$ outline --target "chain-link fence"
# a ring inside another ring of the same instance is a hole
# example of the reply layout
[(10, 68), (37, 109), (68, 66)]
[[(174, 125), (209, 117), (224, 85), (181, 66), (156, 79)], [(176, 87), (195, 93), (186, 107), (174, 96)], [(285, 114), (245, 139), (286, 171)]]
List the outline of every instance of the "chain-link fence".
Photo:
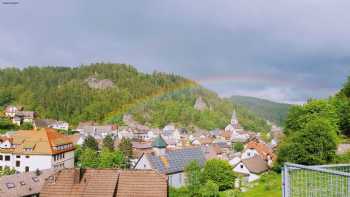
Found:
[(296, 164), (286, 163), (283, 168), (282, 179), (283, 197), (350, 197), (350, 164), (323, 165), (321, 166), (308, 166), (300, 165)]

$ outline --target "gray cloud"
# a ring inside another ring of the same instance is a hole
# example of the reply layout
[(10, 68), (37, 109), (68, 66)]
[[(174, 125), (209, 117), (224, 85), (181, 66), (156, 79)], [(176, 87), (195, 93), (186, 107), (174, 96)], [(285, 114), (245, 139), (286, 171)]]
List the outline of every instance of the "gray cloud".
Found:
[(228, 1), (195, 0), (191, 1), (181, 0), (176, 1), (166, 0), (142, 1), (138, 0), (122, 1), (72, 1), (64, 0), (53, 2), (41, 0), (22, 0), (16, 6), (0, 5), (0, 66), (13, 65), (22, 67), (29, 65), (57, 65), (72, 66), (99, 61), (119, 62), (133, 64), (143, 71), (149, 72), (156, 70), (177, 73), (195, 79), (205, 86), (216, 91), (223, 96), (239, 94), (261, 97), (284, 102), (302, 102), (311, 97), (327, 97), (339, 89), (350, 71), (350, 44), (350, 30), (348, 23), (350, 16), (348, 9), (350, 2), (345, 0), (333, 1), (320, 1), (316, 0), (304, 1), (293, 0), (268, 2), (259, 0), (248, 1), (244, 0)]

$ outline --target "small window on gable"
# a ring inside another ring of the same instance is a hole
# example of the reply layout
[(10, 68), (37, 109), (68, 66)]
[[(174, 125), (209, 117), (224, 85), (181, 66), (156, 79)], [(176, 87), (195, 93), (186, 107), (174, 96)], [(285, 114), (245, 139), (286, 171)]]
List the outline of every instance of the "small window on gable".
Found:
[(244, 167), (242, 163), (240, 166), (242, 169)]
[(13, 183), (6, 183), (6, 186), (8, 189), (15, 188), (15, 184)]

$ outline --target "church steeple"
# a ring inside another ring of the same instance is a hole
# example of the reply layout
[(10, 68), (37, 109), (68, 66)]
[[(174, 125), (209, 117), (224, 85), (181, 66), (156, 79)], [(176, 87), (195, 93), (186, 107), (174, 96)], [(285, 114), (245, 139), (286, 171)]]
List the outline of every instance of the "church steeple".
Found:
[(232, 114), (231, 121), (231, 125), (235, 128), (239, 127), (238, 126), (238, 121), (235, 109)]
[(167, 144), (164, 139), (163, 139), (161, 135), (158, 135), (154, 140), (152, 143), (152, 147), (154, 152), (157, 156), (164, 155), (165, 153), (165, 149), (166, 151)]

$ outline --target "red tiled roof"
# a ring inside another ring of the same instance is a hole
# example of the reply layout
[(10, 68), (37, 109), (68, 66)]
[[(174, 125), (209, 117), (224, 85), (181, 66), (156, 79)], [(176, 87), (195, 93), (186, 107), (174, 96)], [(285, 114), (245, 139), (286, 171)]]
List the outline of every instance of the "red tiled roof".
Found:
[(255, 140), (248, 142), (246, 148), (249, 149), (255, 149), (264, 160), (265, 160), (269, 159), (266, 157), (270, 156), (272, 160), (274, 160), (276, 159), (276, 155), (274, 154), (272, 149), (267, 146), (266, 144), (259, 142)]

